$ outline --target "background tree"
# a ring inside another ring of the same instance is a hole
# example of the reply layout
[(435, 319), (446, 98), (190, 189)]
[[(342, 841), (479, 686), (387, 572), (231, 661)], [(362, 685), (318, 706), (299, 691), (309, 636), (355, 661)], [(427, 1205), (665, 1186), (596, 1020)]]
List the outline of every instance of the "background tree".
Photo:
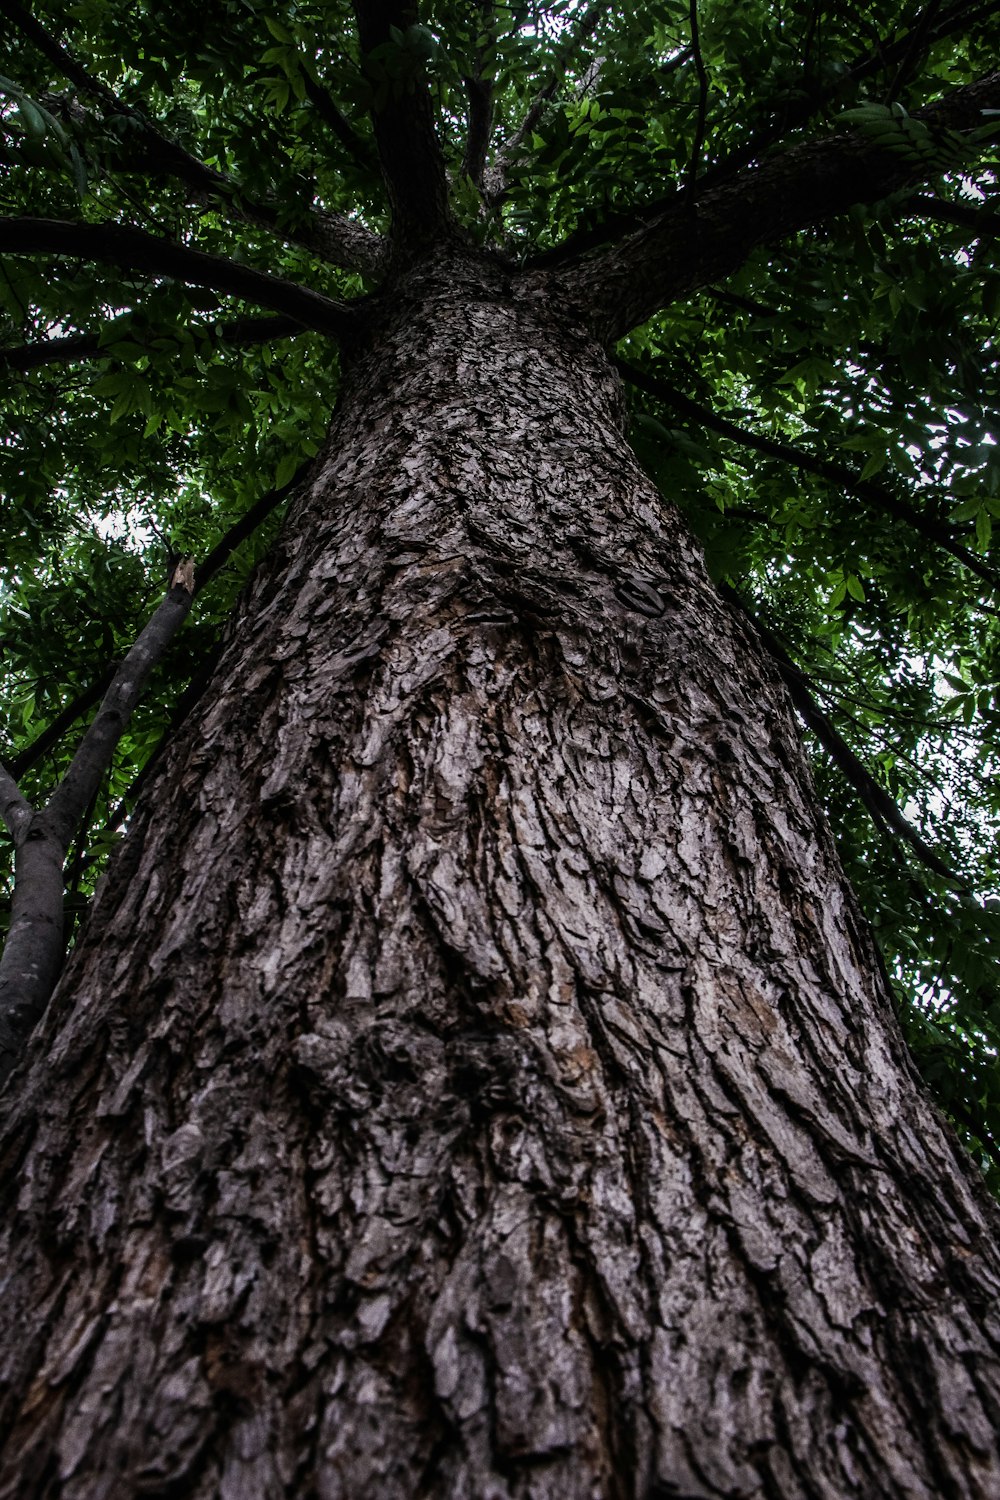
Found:
[[(994, 753), (998, 479), (995, 411), (997, 22), (988, 3), (905, 10), (706, 6), (256, 5), (196, 9), (5, 4), (3, 298), (10, 435), (0, 454), (7, 570), (0, 595), (8, 681), (5, 815), (20, 849), (69, 848), (64, 906), (71, 932), (144, 783), (155, 777), (100, 909), (9, 1093), (6, 1157), (31, 1234), (7, 1308), (32, 1334), (8, 1345), (11, 1493), (446, 1493), (979, 1494), (995, 1475), (996, 1343), (983, 1312), (997, 1262), (976, 1243), (990, 1212), (908, 1079), (877, 973), (820, 832), (800, 839), (784, 936), (802, 959), (793, 981), (760, 911), (786, 898), (772, 836), (744, 828), (779, 787), (775, 828), (811, 828), (813, 793), (790, 762), (780, 680), (814, 741), (817, 779), (923, 1071), (989, 1177), (999, 1176)], [(691, 978), (690, 916), (627, 888), (623, 849), (648, 883), (672, 860), (675, 895), (700, 843), (730, 852), (698, 872), (701, 928), (767, 978), (765, 1006)], [(196, 935), (195, 906), (214, 912), (231, 829), (209, 792), (232, 740), (255, 794), (228, 812), (264, 896), (230, 885), (230, 927)], [(775, 1010), (784, 1062), (718, 1074), (710, 995), (727, 994), (735, 1036)], [(668, 505), (655, 509), (617, 438), (617, 389), (595, 351), (613, 346), (642, 465), (698, 536), (726, 607), (704, 588)], [(180, 630), (126, 728), (131, 667), (115, 671), (165, 587)], [(649, 1048), (623, 998), (688, 1038), (667, 1104), (638, 1078)], [(554, 932), (571, 959), (546, 958), (552, 987), (594, 991), (539, 1041), (525, 980)], [(297, 1015), (238, 1025), (226, 977), (240, 967), (274, 978)], [(20, 966), (4, 1017), (11, 1061), (41, 1003)], [(526, 949), (497, 969), (487, 932), (516, 894)], [(73, 759), (81, 722), (109, 687), (94, 761), (87, 780)], [(361, 1012), (397, 989), (425, 1011), (424, 1029)], [(435, 654), (466, 618), (479, 643), (455, 670)], [(892, 1254), (923, 1202), (934, 1205), (911, 1266)], [(393, 821), (393, 779), (426, 799), (412, 829)], [(315, 1008), (329, 987), (353, 1018), (349, 1041)], [(550, 496), (542, 520), (516, 491), (525, 466)], [(635, 976), (609, 982), (607, 944), (624, 944)], [(427, 413), (476, 412), (449, 444)], [(536, 317), (541, 377), (512, 323)], [(800, 1080), (843, 1071), (819, 1105)], [(769, 871), (744, 911), (741, 866)], [(382, 934), (361, 940), (349, 888)], [(564, 712), (570, 689), (606, 717)], [(432, 1183), (404, 1205), (400, 1181)], [(43, 899), (24, 923), (53, 926)]]

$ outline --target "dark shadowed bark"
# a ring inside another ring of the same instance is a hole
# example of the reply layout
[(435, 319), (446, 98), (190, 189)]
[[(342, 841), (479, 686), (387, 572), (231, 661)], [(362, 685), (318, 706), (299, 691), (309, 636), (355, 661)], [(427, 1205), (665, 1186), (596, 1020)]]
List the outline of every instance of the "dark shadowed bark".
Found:
[(1000, 1265), (995, 1208), (913, 1077), (880, 968), (833, 853), (776, 673), (707, 581), (695, 550), (626, 447), (618, 376), (538, 279), (511, 286), (492, 268), (457, 261), (402, 287), (354, 355), (351, 383), (312, 481), (242, 608), (213, 683), (154, 778), (10, 1098), (5, 1133), (0, 1496), (90, 1500), (136, 1496), (582, 1500), (586, 1497), (977, 1497), (1000, 1488)]

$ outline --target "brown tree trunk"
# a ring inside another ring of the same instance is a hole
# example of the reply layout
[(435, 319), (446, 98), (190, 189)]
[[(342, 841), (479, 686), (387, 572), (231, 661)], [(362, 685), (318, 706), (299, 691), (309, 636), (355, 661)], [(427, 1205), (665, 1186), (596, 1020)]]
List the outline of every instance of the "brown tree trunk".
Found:
[(515, 293), (487, 266), (410, 277), (356, 356), (324, 457), (243, 609), (215, 678), (155, 778), (10, 1098), (3, 1165), (2, 1497), (73, 1497), (570, 1500), (592, 1497), (986, 1497), (1000, 1492), (997, 1213), (913, 1077), (879, 967), (822, 823), (783, 690), (708, 583), (690, 540), (639, 470), (623, 437), (619, 382), (605, 359), (527, 282)]

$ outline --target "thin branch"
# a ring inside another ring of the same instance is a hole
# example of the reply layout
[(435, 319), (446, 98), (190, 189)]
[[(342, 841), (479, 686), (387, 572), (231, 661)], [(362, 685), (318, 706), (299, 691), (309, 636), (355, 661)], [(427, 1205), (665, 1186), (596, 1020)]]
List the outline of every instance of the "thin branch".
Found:
[[(195, 597), (214, 579), (238, 548), (268, 516), (296, 490), (311, 470), (314, 460), (310, 459), (303, 463), (284, 486), (265, 492), (225, 534), (194, 571), (194, 591)], [(81, 691), (26, 748), (7, 761), (14, 777), (21, 777), (28, 770), (39, 764), (77, 720), (95, 704), (107, 690), (119, 669), (112, 663), (91, 685)]]
[(98, 677), (63, 708), (23, 751), (9, 758), (8, 763), (14, 775), (18, 777), (39, 763), (69, 730), (77, 720), (97, 703), (110, 685), (115, 675), (116, 663), (108, 665)]
[(904, 215), (912, 214), (920, 217), (970, 230), (974, 238), (995, 238), (1000, 236), (1000, 214), (981, 209), (969, 204), (934, 198), (926, 195), (915, 195), (900, 207)]
[(629, 382), (641, 390), (665, 402), (690, 419), (739, 444), (803, 471), (816, 474), (841, 490), (851, 493), (894, 519), (901, 520), (955, 558), (995, 591), (1000, 591), (1000, 575), (973, 552), (955, 539), (949, 527), (927, 516), (881, 487), (859, 477), (846, 467), (779, 440), (756, 433), (710, 410), (678, 391), (667, 382), (617, 358), (615, 364)]
[(775, 635), (753, 614), (735, 591), (723, 585), (721, 592), (749, 623), (776, 666), (801, 717), (856, 792), (877, 827), (888, 830), (909, 845), (923, 864), (947, 881), (956, 891), (968, 895), (971, 889), (926, 842), (906, 818), (894, 800), (850, 748), (828, 717), (820, 708), (811, 690), (808, 677), (792, 661)]
[(0, 251), (16, 254), (56, 254), (113, 263), (129, 271), (171, 278), (249, 300), (289, 316), (302, 326), (342, 338), (353, 332), (357, 315), (351, 307), (303, 286), (214, 255), (192, 249), (141, 230), (112, 223), (94, 224), (24, 217), (0, 219)]
[(905, 51), (901, 59), (895, 76), (885, 96), (884, 102), (888, 104), (897, 98), (899, 93), (911, 77), (917, 65), (926, 52), (929, 38), (930, 26), (940, 6), (940, 0), (928, 0), (928, 4), (923, 7), (912, 30), (909, 34)]
[(771, 318), (779, 318), (783, 316), (779, 309), (732, 291), (725, 287), (707, 286), (703, 289), (708, 296), (721, 304), (734, 307), (753, 316)]
[[(889, 150), (859, 130), (792, 147), (688, 202), (683, 192), (676, 194), (669, 210), (647, 226), (592, 255), (578, 257), (551, 274), (554, 282), (600, 338), (611, 343), (664, 307), (737, 271), (754, 249), (826, 220), (859, 203), (877, 202), (902, 188), (916, 186), (941, 172), (934, 164)], [(980, 125), (985, 109), (1000, 107), (1000, 71), (976, 83), (953, 89), (944, 99), (912, 116), (934, 129), (968, 130)]]
[(241, 544), (303, 483), (313, 468), (315, 460), (310, 458), (303, 463), (283, 486), (269, 491), (259, 498), (219, 541), (195, 570), (194, 591), (196, 595), (218, 574)]
[(598, 0), (579, 17), (579, 21), (557, 51), (552, 73), (535, 95), (519, 125), (502, 145), (494, 161), (484, 172), (484, 185), (488, 200), (495, 206), (499, 205), (505, 192), (507, 175), (521, 147), (539, 121), (546, 105), (554, 96), (581, 46), (593, 34), (601, 20), (607, 13), (607, 5)]
[[(76, 362), (91, 359), (114, 358), (113, 350), (102, 339), (100, 332), (42, 340), (8, 349), (0, 348), (0, 367), (13, 372), (24, 373), (51, 363)], [(214, 345), (239, 347), (292, 337), (305, 331), (296, 319), (278, 316), (261, 316), (231, 320), (219, 328), (216, 324), (187, 324), (187, 331), (196, 337), (201, 336), (211, 339)], [(137, 338), (134, 332), (126, 335), (132, 342)]]
[(118, 668), (100, 709), (45, 808), (35, 813), (18, 791), (12, 777), (5, 771), (0, 779), (5, 811), (13, 806), (17, 839), (10, 927), (0, 962), (0, 1083), (14, 1065), (30, 1030), (41, 1016), (57, 980), (63, 960), (64, 861), (74, 833), (95, 794), (148, 677), (186, 617), (193, 598), (193, 566), (187, 562), (176, 569), (166, 595)]
[(287, 241), (320, 252), (327, 259), (351, 269), (375, 272), (383, 259), (381, 239), (345, 215), (314, 210), (306, 219), (307, 231), (289, 229), (281, 223), (276, 205), (251, 198), (235, 180), (211, 167), (162, 133), (147, 117), (118, 98), (114, 91), (91, 75), (17, 0), (3, 0), (3, 12), (16, 27), (79, 91), (95, 99), (107, 114), (125, 117), (136, 127), (143, 146), (143, 165), (177, 178), (196, 193), (222, 203), (238, 219), (269, 230)]
[(302, 74), (306, 96), (319, 117), (335, 136), (357, 165), (377, 171), (378, 164), (376, 154), (370, 141), (358, 135), (325, 87), (314, 78), (307, 67), (303, 66)]
[(66, 847), (91, 798), (138, 701), (152, 668), (160, 661), (169, 643), (186, 617), (194, 596), (193, 564), (187, 570), (182, 563), (175, 572), (166, 595), (138, 637), (118, 669), (99, 710), (48, 803), (46, 811), (49, 825)]
[(693, 199), (700, 163), (701, 153), (705, 137), (709, 88), (709, 81), (700, 46), (698, 19), (698, 0), (689, 0), (691, 46), (697, 74), (699, 89), (698, 110), (695, 133), (687, 175), (687, 196)]

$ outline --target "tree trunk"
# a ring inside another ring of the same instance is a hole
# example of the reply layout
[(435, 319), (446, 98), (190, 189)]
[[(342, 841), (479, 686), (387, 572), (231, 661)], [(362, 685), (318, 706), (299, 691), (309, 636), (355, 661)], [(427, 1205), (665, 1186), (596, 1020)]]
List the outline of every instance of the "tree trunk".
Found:
[(10, 1097), (4, 1157), (2, 1497), (365, 1500), (629, 1497), (985, 1497), (999, 1492), (998, 1220), (975, 1173), (913, 1078), (878, 961), (835, 858), (777, 678), (710, 586), (693, 545), (637, 467), (623, 436), (620, 385), (606, 360), (529, 280), (514, 289), (486, 265), (412, 274), (357, 351), (323, 458), (244, 605), (214, 680), (155, 777)]

